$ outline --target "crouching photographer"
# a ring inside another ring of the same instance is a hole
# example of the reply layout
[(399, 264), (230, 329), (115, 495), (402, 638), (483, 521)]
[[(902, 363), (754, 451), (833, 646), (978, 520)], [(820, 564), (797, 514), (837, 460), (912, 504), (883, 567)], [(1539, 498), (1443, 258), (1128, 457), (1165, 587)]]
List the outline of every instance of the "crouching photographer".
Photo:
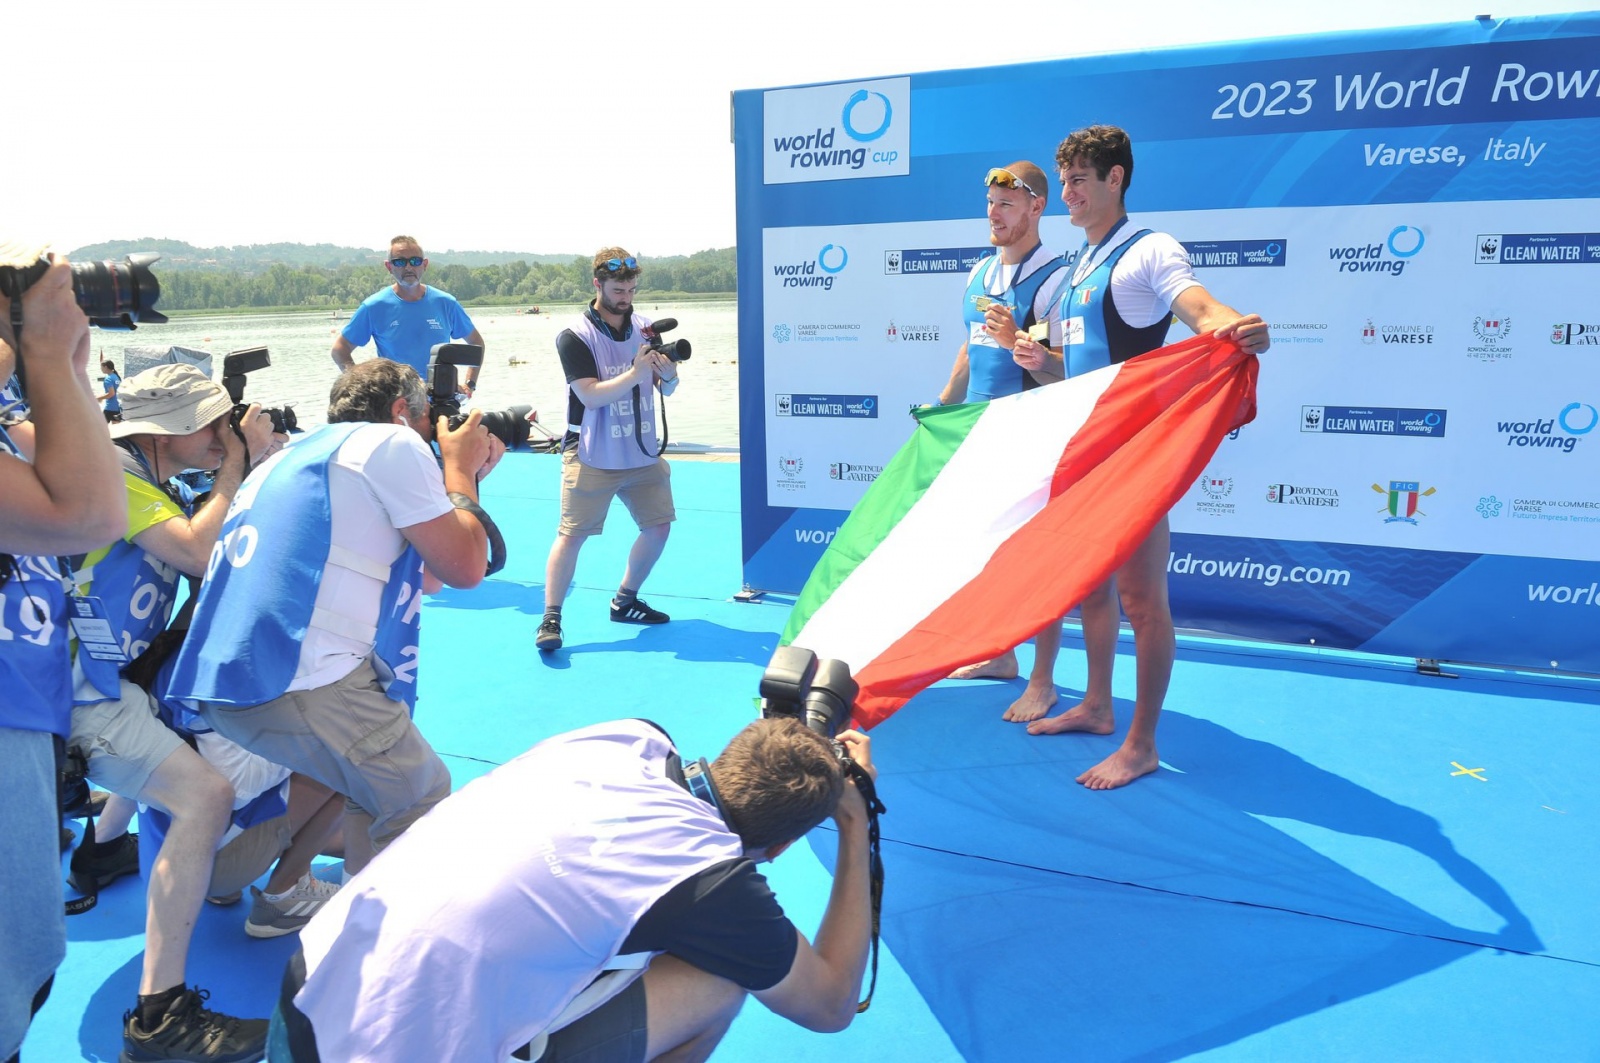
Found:
[[(469, 589), (485, 579), (493, 524), (478, 505), (478, 480), (491, 469), (504, 449), (481, 428), (476, 412), (457, 429), (429, 423), (422, 381), (409, 366), (379, 358), (356, 365), (338, 378), (331, 391), (327, 425), (305, 435), (250, 475), (234, 500), (196, 602), (191, 630), (176, 658), (166, 698), (191, 703), (213, 730), (248, 750), (346, 795), (346, 867), (352, 873), (450, 791), (450, 773), (410, 719), (416, 692), (421, 594), (442, 584)], [(441, 459), (436, 461), (427, 441), (437, 438)]]
[(0, 833), (0, 867), (4, 867), (6, 926), (0, 937), (0, 1059), (16, 1060), (33, 1013), (43, 1004), (66, 944), (60, 875), (57, 753), (70, 728), (71, 698), (67, 596), (57, 555), (99, 547), (119, 535), (125, 518), (125, 495), (115, 456), (87, 376), (90, 343), (87, 317), (76, 301), (73, 271), (64, 258), (0, 239), (0, 382), (22, 375), (33, 422), (18, 424), (0, 416), (0, 619), (0, 805), (5, 809), (6, 829)]
[[(552, 737), (446, 799), (343, 889), (302, 932), (302, 951), (291, 960), (269, 1038), (270, 1060), (300, 1063), (323, 1060), (410, 1061), (424, 1044), (437, 1059), (537, 1059), (627, 1063), (658, 1058), (704, 1059), (712, 1053), (749, 994), (774, 1012), (816, 1032), (837, 1032), (853, 1021), (873, 933), (868, 803), (828, 737), (781, 713), (741, 729), (713, 763), (683, 761), (666, 733), (646, 720), (615, 720)], [(774, 858), (831, 816), (839, 831), (833, 890), (813, 944), (788, 920), (756, 865)], [(846, 730), (836, 740), (866, 781), (876, 777), (867, 736)], [(504, 829), (507, 808), (519, 809), (516, 830)]]

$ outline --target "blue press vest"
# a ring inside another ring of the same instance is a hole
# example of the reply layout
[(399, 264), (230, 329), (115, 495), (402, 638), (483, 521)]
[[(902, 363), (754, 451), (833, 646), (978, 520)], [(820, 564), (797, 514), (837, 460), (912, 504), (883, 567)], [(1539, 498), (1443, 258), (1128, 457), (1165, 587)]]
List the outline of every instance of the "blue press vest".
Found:
[[(177, 658), (166, 698), (185, 702), (204, 701), (226, 706), (253, 706), (276, 698), (287, 690), (297, 671), (301, 644), (310, 625), (324, 568), (330, 559), (332, 522), (328, 464), (348, 437), (365, 424), (328, 424), (288, 447), (251, 496), (242, 490), (227, 518), (197, 600), (194, 621)], [(409, 543), (390, 567), (374, 635), (373, 660), (389, 698), (414, 706), (422, 571), (421, 557)]]
[[(15, 569), (0, 590), (0, 693), (0, 727), (34, 731), (49, 731), (65, 738), (69, 735), (72, 700), (67, 599), (57, 558), (41, 555), (22, 555), (13, 558)], [(8, 434), (0, 427), (0, 451), (21, 457)]]
[[(1171, 322), (1170, 312), (1155, 324), (1144, 328), (1136, 328), (1125, 323), (1116, 311), (1111, 292), (1112, 272), (1122, 256), (1136, 243), (1153, 231), (1145, 228), (1134, 234), (1077, 284), (1068, 284), (1062, 295), (1060, 315), (1062, 322), (1064, 360), (1067, 377), (1074, 377), (1130, 358), (1162, 346)], [(1089, 254), (1087, 245), (1080, 255)]]
[[(140, 655), (169, 622), (180, 576), (176, 568), (154, 557), (124, 537), (111, 544), (105, 555), (93, 564), (87, 593), (101, 600), (121, 648), (130, 660)], [(77, 663), (101, 697), (78, 701), (82, 704), (119, 698), (121, 664), (79, 652)], [(179, 508), (192, 517), (192, 496), (187, 487), (179, 485), (184, 497)]]
[(981, 261), (969, 279), (964, 296), (964, 319), (968, 327), (969, 380), (966, 401), (977, 402), (1014, 394), (1033, 386), (1032, 377), (1013, 361), (1013, 354), (976, 330), (985, 321), (985, 313), (978, 309), (978, 299), (985, 297), (1010, 304), (1019, 328), (1026, 329), (1035, 324), (1034, 303), (1040, 288), (1059, 270), (1065, 267), (1065, 259), (1059, 255), (1048, 257), (1024, 277), (1022, 271), (1034, 257), (1031, 253), (1020, 265), (1009, 286), (998, 289), (995, 279), (1002, 265), (997, 254)]

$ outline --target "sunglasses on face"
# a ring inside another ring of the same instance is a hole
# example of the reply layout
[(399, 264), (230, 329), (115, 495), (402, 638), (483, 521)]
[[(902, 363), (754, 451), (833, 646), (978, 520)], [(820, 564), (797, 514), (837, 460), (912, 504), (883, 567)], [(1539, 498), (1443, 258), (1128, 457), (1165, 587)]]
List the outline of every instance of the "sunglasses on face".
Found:
[(630, 256), (623, 258), (612, 258), (605, 261), (601, 266), (609, 272), (616, 272), (623, 269), (632, 270), (638, 268), (638, 263), (636, 258)]
[(391, 259), (389, 264), (396, 268), (402, 268), (407, 266), (416, 267), (421, 267), (426, 260), (420, 256), (411, 256), (409, 257), (399, 257)]
[(1033, 198), (1039, 198), (1041, 194), (1009, 170), (1002, 168), (996, 168), (990, 170), (986, 176), (984, 183), (986, 187), (997, 186), (1007, 189), (1020, 189)]

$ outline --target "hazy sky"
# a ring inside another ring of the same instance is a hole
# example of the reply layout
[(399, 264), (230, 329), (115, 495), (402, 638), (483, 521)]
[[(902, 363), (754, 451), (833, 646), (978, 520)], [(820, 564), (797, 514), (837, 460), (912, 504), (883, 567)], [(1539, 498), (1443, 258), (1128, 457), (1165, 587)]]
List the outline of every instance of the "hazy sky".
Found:
[(7, 207), (1, 228), (66, 250), (99, 240), (163, 237), (210, 245), (287, 241), (381, 247), (395, 231), (415, 233), (430, 251), (475, 249), (581, 253), (615, 242), (645, 254), (681, 254), (735, 242), (733, 156), (729, 136), (729, 91), (1225, 40), (1583, 10), (1544, 0), (1341, 0), (1337, 3), (1223, 0), (1047, 0), (1002, 4), (958, 0), (801, 0), (572, 3), (441, 0), (435, 3), (279, 0), (273, 4), (175, 0), (12, 0), (1, 23), (11, 72), (0, 186)]

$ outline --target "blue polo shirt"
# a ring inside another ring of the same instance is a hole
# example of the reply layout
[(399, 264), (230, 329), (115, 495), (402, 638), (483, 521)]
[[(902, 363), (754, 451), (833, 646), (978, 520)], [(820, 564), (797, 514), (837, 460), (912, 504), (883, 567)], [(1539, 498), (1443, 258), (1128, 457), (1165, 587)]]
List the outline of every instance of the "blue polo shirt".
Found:
[(475, 327), (458, 301), (450, 293), (425, 285), (422, 299), (412, 302), (401, 300), (391, 284), (365, 300), (355, 312), (341, 334), (352, 346), (359, 347), (374, 341), (379, 356), (411, 365), (425, 380), (432, 346), (467, 337)]

